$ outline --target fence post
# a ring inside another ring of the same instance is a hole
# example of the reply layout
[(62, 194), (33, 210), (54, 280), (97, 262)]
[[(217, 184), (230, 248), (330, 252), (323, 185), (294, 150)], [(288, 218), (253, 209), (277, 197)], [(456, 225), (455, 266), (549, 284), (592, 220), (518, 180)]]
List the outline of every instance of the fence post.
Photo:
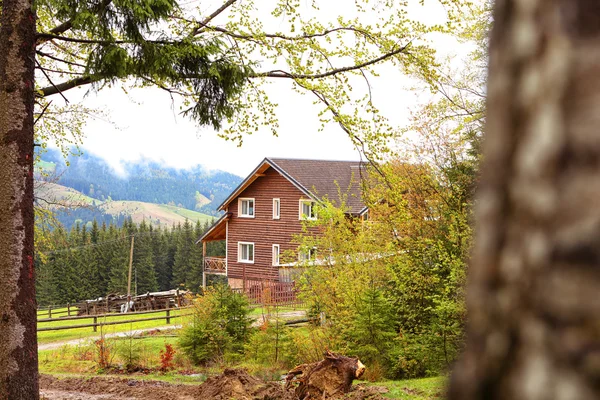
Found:
[(94, 323), (93, 330), (95, 332), (97, 332), (97, 318), (95, 315), (93, 318), (93, 325)]
[(68, 315), (70, 318), (71, 313), (70, 312), (70, 303), (67, 303), (67, 309)]
[(52, 307), (53, 306), (49, 305), (48, 310), (48, 318), (51, 319), (52, 317)]
[(166, 313), (166, 324), (170, 324), (171, 323), (170, 314), (170, 299), (167, 300)]
[(179, 289), (176, 289), (176, 293), (177, 305), (179, 307), (181, 307), (180, 300), (180, 298)]

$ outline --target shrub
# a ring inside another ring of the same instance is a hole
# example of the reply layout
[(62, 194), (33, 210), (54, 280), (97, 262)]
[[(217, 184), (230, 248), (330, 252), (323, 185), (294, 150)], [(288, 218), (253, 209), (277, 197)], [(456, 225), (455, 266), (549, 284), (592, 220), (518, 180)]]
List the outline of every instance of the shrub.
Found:
[(174, 368), (173, 360), (176, 352), (172, 344), (165, 343), (165, 349), (160, 351), (160, 370), (165, 372)]
[(284, 368), (292, 368), (297, 359), (293, 346), (290, 330), (281, 320), (275, 319), (276, 320), (267, 321), (253, 334), (245, 347), (245, 352), (246, 358), (263, 365), (273, 366), (274, 365)]
[(248, 338), (251, 320), (248, 316), (250, 311), (247, 300), (242, 295), (235, 293), (228, 287), (224, 285), (218, 285), (206, 290), (204, 295), (196, 298), (193, 302), (193, 315), (191, 323), (183, 329), (178, 345), (194, 364), (201, 364), (213, 361), (223, 360), (226, 352), (241, 353)]

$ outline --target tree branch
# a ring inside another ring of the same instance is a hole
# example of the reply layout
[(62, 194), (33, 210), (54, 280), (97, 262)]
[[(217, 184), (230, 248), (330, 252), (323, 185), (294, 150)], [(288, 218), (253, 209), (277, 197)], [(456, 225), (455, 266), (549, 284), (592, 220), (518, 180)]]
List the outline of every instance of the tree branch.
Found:
[(194, 36), (198, 34), (203, 31), (207, 24), (238, 0), (228, 0), (220, 7), (202, 21), (198, 24), (198, 26), (192, 31), (191, 36)]
[[(290, 41), (297, 41), (327, 36), (332, 33), (340, 31), (351, 31), (362, 35), (372, 40), (376, 39), (368, 32), (351, 26), (352, 27), (340, 27), (329, 29), (319, 33), (299, 35), (297, 36), (289, 36), (277, 33), (273, 34), (265, 33), (267, 34), (261, 34), (260, 37)], [(256, 41), (258, 38), (252, 35), (236, 33), (223, 28), (222, 27), (206, 26), (204, 30), (223, 33), (234, 38), (244, 40), (251, 40)]]
[(56, 61), (75, 66), (85, 68), (86, 66), (82, 64), (69, 61), (59, 58), (47, 53), (43, 52), (39, 50), (36, 50), (36, 54), (45, 57), (52, 59)]
[(280, 70), (276, 70), (253, 74), (250, 75), (251, 78), (262, 78), (260, 77), (277, 78), (302, 79), (319, 79), (331, 76), (339, 73), (357, 70), (372, 65), (396, 55), (405, 51), (410, 46), (410, 42), (409, 44), (385, 54), (377, 58), (355, 65), (333, 69), (319, 74), (295, 74)]
[(45, 97), (53, 95), (58, 94), (73, 88), (84, 85), (89, 84), (95, 81), (91, 76), (85, 76), (77, 78), (58, 84), (49, 86), (45, 88), (39, 89), (37, 95), (40, 97)]
[[(73, 18), (70, 19), (55, 27), (50, 30), (49, 33), (55, 35), (60, 35), (72, 28)], [(113, 0), (105, 0), (97, 6), (94, 12), (98, 12), (99, 10), (104, 8), (108, 6)], [(52, 39), (45, 38), (42, 36), (38, 36), (38, 40), (36, 44), (37, 45), (41, 44)]]

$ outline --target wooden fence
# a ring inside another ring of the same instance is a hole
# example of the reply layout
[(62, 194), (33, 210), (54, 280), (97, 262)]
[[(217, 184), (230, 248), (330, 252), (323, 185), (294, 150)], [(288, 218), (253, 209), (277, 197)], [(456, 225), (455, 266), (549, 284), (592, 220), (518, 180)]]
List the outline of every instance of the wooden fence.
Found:
[[(169, 308), (160, 310), (132, 312), (124, 314), (116, 314), (114, 313), (88, 316), (76, 316), (56, 318), (46, 318), (38, 319), (37, 322), (55, 322), (69, 320), (75, 320), (92, 319), (93, 323), (80, 324), (65, 326), (47, 327), (37, 328), (38, 332), (62, 330), (85, 328), (91, 327), (95, 333), (98, 327), (113, 325), (125, 324), (138, 322), (164, 319), (166, 324), (170, 324), (172, 319), (190, 315), (193, 313), (182, 313), (175, 315), (170, 314), (172, 311), (181, 310), (186, 310), (192, 307), (185, 307), (183, 308)], [(167, 315), (156, 317), (152, 317), (132, 319), (113, 321), (102, 321), (103, 318), (120, 316), (124, 316), (144, 314), (152, 314), (155, 313), (164, 313)]]
[(245, 284), (245, 290), (241, 288), (233, 290), (239, 293), (243, 293), (248, 299), (251, 304), (262, 305), (295, 305), (299, 306), (303, 305), (301, 300), (298, 297), (298, 290), (294, 283), (295, 282), (281, 282), (265, 280), (256, 281), (252, 280), (247, 280)]
[(78, 307), (69, 303), (65, 305), (52, 305), (45, 307), (38, 307), (37, 313), (38, 319), (42, 315), (46, 314), (48, 317), (46, 318), (53, 318), (53, 316), (66, 314), (69, 318), (72, 314), (77, 316), (78, 311)]

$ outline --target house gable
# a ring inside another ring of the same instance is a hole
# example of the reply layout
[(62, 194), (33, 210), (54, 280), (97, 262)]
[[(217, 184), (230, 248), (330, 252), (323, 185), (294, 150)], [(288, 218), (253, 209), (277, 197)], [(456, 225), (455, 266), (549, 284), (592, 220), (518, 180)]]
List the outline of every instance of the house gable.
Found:
[[(279, 280), (278, 266), (273, 266), (273, 245), (278, 244), (281, 255), (287, 251), (293, 251), (297, 250), (297, 244), (291, 243), (293, 235), (302, 231), (302, 222), (299, 218), (298, 205), (301, 199), (311, 199), (305, 193), (299, 189), (285, 177), (273, 168), (268, 168), (257, 177), (238, 193), (235, 198), (230, 200), (226, 209), (231, 217), (228, 221), (228, 238), (227, 243), (228, 265), (228, 275), (229, 279), (264, 280)], [(254, 264), (240, 262), (239, 249), (239, 243), (254, 243)], [(239, 211), (239, 198), (254, 199), (254, 218), (241, 217)], [(273, 202), (274, 198), (279, 199), (279, 218), (273, 218)]]

